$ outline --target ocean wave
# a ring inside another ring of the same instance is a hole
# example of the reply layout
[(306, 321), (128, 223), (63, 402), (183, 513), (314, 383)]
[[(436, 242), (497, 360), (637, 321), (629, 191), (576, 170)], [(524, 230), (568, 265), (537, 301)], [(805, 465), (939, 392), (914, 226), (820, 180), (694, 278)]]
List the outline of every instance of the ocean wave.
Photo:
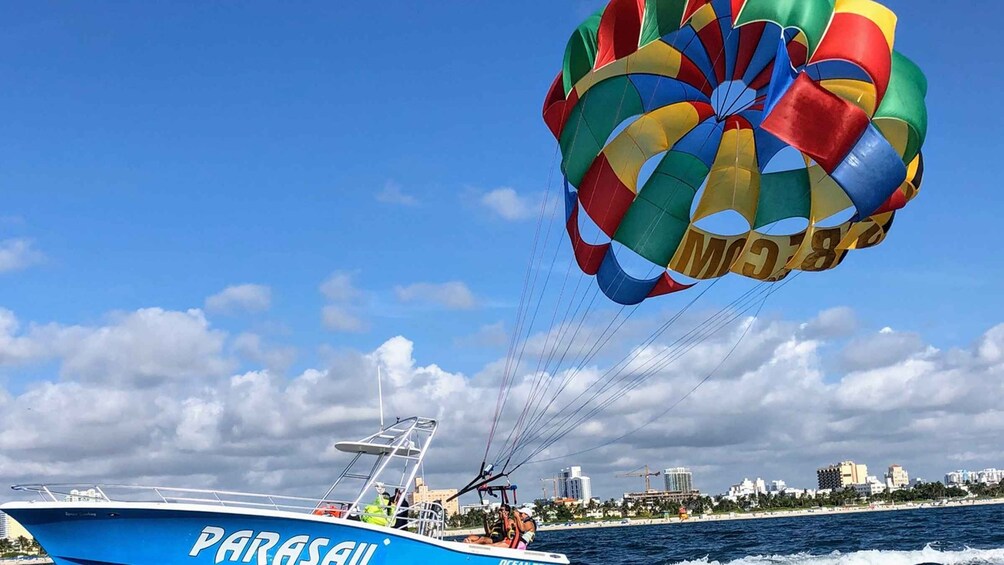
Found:
[(750, 556), (729, 562), (710, 561), (706, 559), (682, 562), (678, 565), (1004, 565), (1004, 548), (987, 550), (971, 549), (956, 551), (942, 551), (929, 546), (921, 550), (915, 551), (895, 551), (873, 550), (844, 553), (837, 551), (824, 555), (812, 555), (805, 553), (790, 555)]

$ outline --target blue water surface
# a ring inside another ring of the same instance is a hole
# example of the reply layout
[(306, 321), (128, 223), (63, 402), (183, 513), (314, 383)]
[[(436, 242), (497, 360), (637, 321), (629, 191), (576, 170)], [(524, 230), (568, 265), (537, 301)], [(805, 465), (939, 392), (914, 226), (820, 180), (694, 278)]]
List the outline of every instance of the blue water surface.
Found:
[(981, 506), (820, 515), (756, 520), (704, 521), (695, 520), (682, 524), (595, 528), (540, 532), (533, 549), (565, 553), (574, 565), (640, 565), (697, 563), (745, 565), (765, 564), (908, 565), (925, 562), (964, 565), (1004, 564), (1004, 505)]

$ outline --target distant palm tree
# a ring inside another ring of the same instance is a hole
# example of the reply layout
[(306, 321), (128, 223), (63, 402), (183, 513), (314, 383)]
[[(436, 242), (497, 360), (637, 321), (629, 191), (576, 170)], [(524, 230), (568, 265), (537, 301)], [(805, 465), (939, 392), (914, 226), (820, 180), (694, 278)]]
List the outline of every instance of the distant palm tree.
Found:
[(27, 552), (31, 545), (31, 541), (27, 537), (23, 536), (18, 536), (17, 541), (18, 549), (22, 552)]
[(12, 552), (14, 548), (12, 543), (9, 539), (5, 538), (0, 538), (0, 555), (6, 554)]
[(47, 555), (47, 553), (44, 549), (40, 544), (37, 539), (33, 539), (31, 543), (32, 545), (32, 552), (38, 555), (43, 556)]

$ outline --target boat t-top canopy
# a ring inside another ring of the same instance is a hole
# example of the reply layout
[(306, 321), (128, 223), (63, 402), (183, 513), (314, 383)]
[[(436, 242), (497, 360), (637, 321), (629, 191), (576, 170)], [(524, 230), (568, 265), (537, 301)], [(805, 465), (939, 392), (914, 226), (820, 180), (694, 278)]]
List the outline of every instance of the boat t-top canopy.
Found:
[(363, 442), (339, 442), (334, 445), (336, 449), (343, 452), (355, 454), (378, 455), (393, 455), (411, 457), (417, 457), (421, 455), (422, 451), (411, 447), (397, 448), (393, 446)]
[(389, 490), (399, 489), (401, 498), (408, 496), (438, 425), (435, 419), (411, 417), (381, 428), (378, 432), (357, 441), (343, 441), (335, 444), (336, 450), (355, 455), (323, 498), (327, 499), (333, 492), (348, 481), (353, 480), (363, 483), (357, 492), (354, 500), (343, 516), (356, 512), (373, 487), (380, 485)]

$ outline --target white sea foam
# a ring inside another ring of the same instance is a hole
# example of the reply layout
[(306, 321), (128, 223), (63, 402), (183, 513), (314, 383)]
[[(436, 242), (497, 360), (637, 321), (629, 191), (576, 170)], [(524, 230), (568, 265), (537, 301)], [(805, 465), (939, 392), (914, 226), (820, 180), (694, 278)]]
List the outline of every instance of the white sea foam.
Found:
[(950, 565), (1004, 565), (1004, 548), (987, 550), (969, 549), (958, 551), (941, 551), (928, 546), (921, 550), (915, 551), (891, 551), (875, 550), (846, 553), (836, 552), (825, 555), (811, 555), (804, 553), (789, 555), (751, 556), (728, 562), (715, 561), (706, 559), (682, 562), (678, 565), (910, 565), (927, 564)]

